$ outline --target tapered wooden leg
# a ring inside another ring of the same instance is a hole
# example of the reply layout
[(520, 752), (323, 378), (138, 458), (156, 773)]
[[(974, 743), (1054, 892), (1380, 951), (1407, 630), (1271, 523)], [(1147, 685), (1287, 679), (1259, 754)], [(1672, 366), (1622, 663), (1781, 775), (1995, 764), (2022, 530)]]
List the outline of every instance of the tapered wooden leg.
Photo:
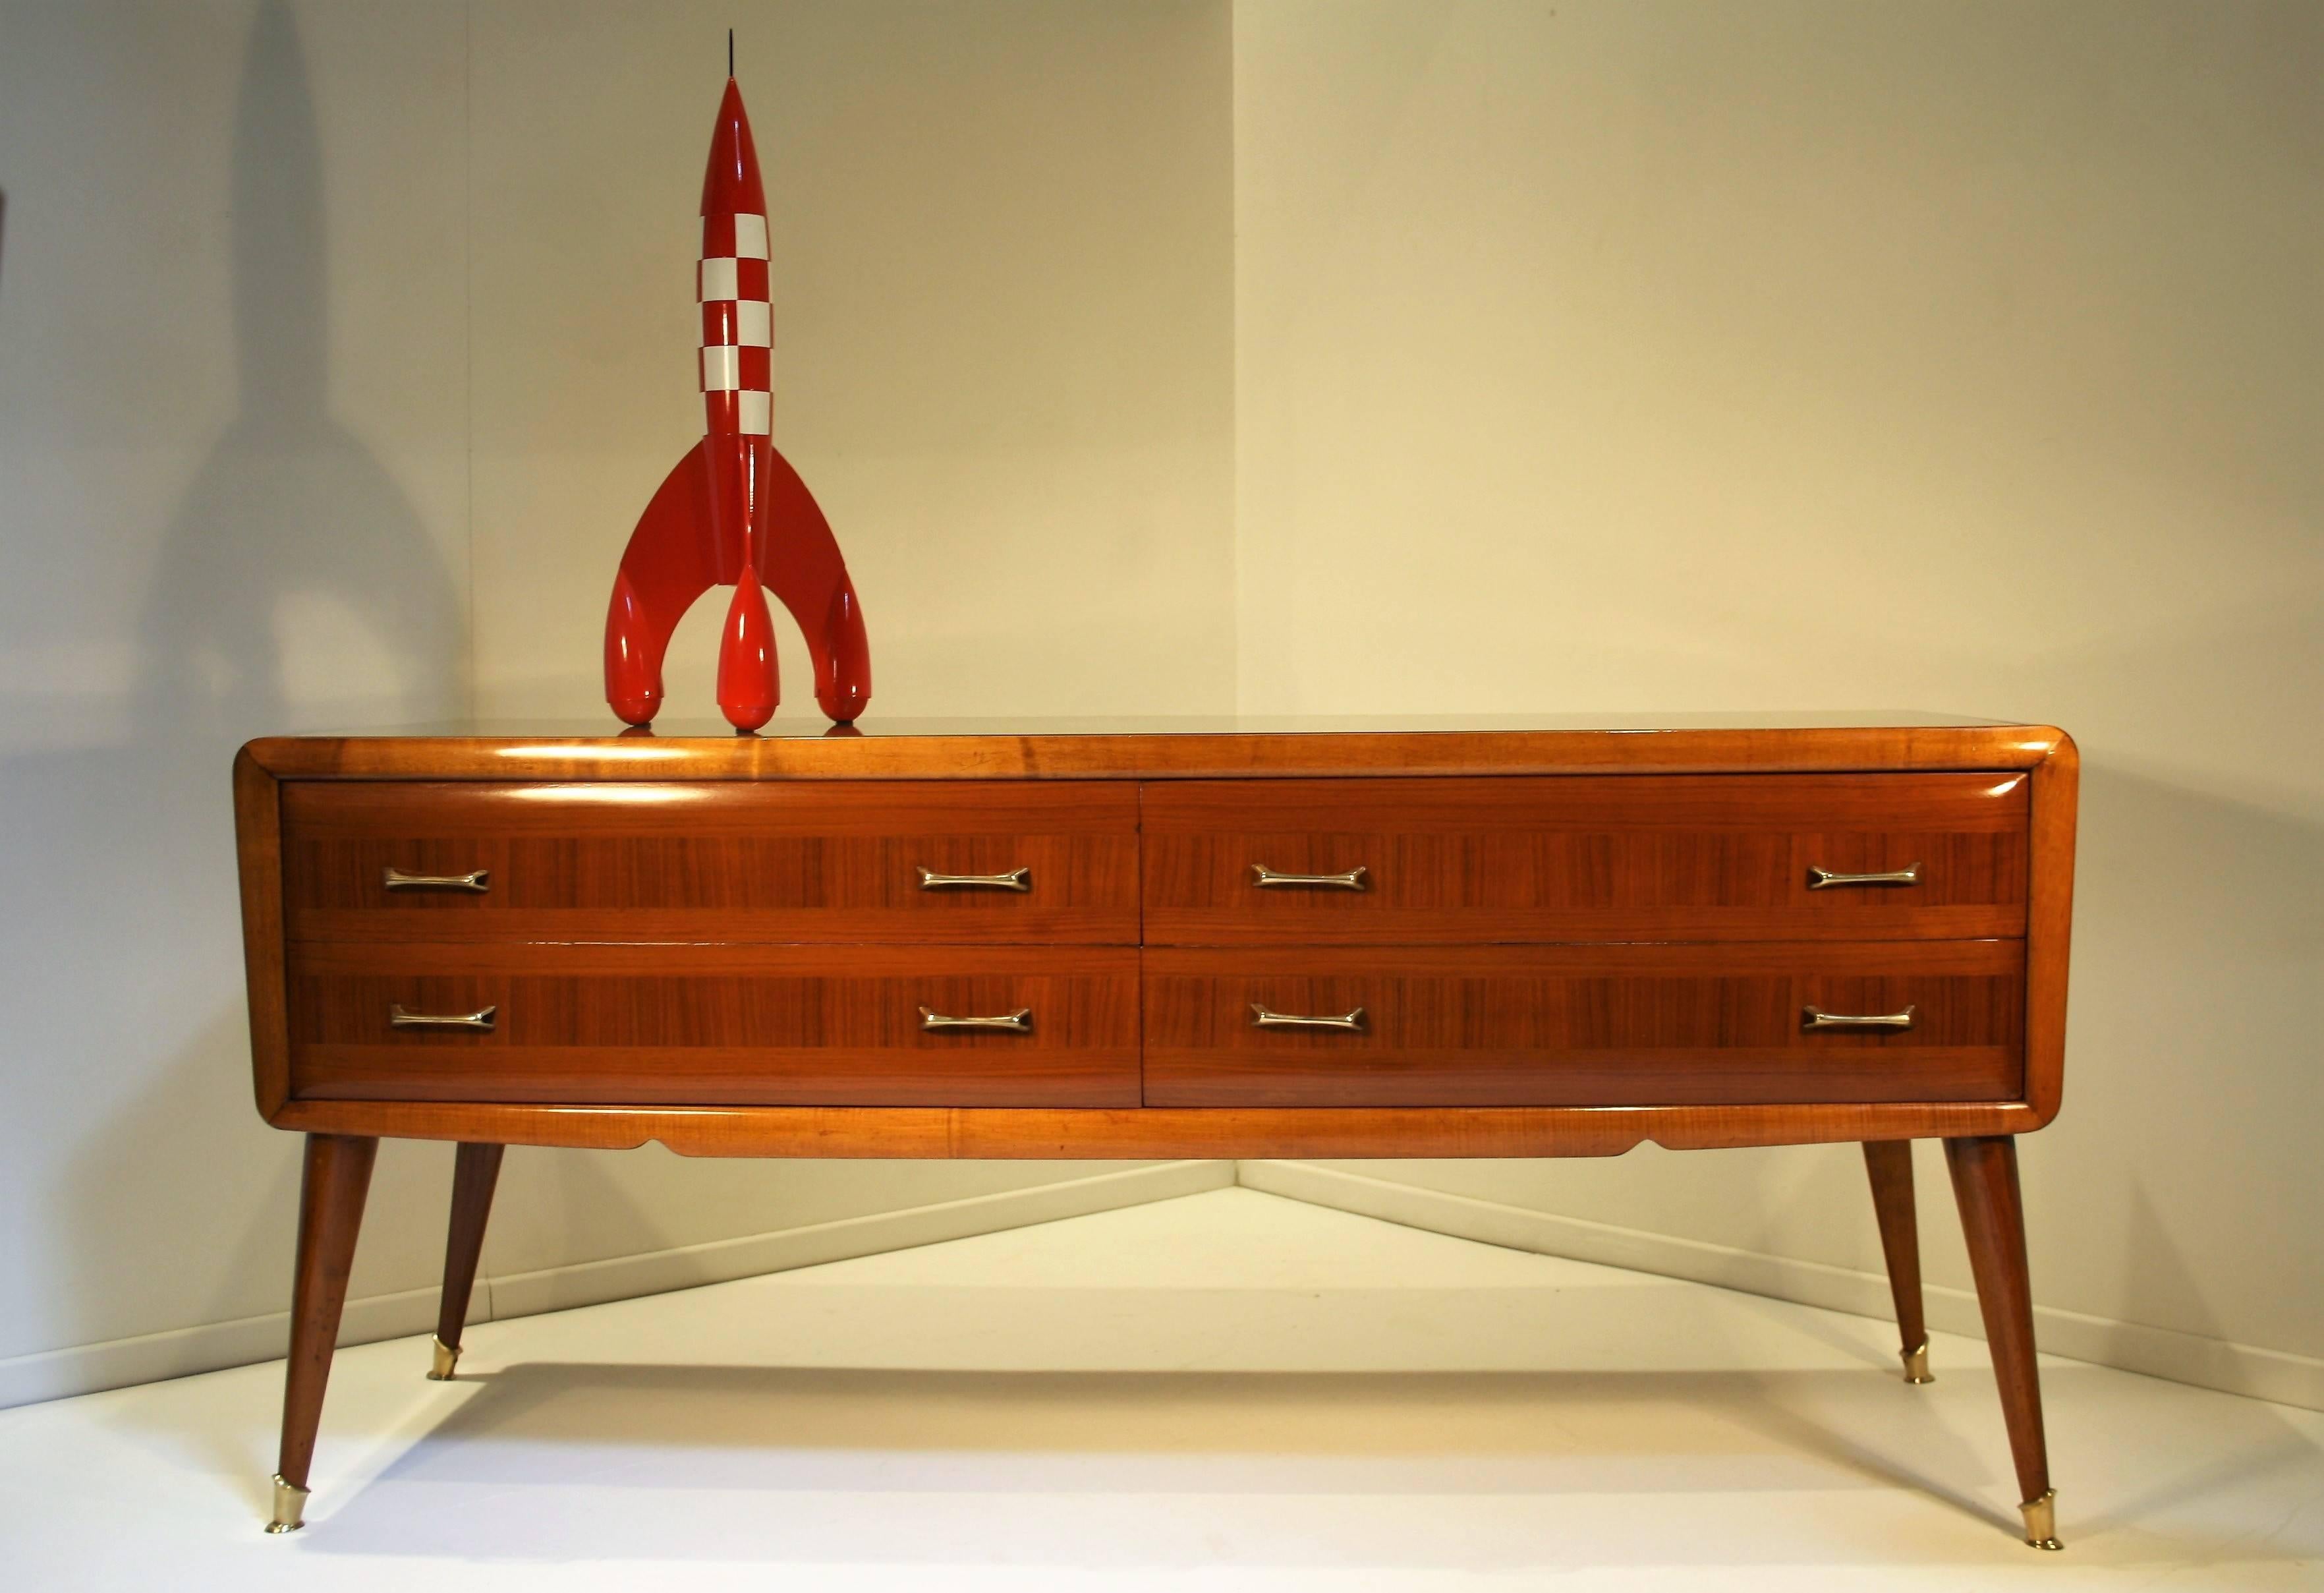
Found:
[(301, 1524), (309, 1468), (361, 1219), (378, 1143), (375, 1138), (318, 1135), (307, 1136), (279, 1466), (274, 1480), (274, 1515), (267, 1530), (274, 1533), (297, 1530)]
[(1929, 1366), (1917, 1236), (1916, 1209), (1910, 1141), (1866, 1142), (1863, 1146), (1902, 1343), (1900, 1352), (1906, 1382), (1920, 1385), (1933, 1381)]
[(498, 1144), (462, 1143), (457, 1149), (438, 1323), (433, 1344), (433, 1365), (428, 1377), (439, 1381), (452, 1381), (461, 1346), (462, 1331), (471, 1296), (493, 1193), (505, 1147)]
[(2027, 1260), (2014, 1136), (1950, 1139), (1944, 1142), (1998, 1385), (2020, 1487), (2028, 1542), (2039, 1548), (2058, 1549), (2037, 1369)]

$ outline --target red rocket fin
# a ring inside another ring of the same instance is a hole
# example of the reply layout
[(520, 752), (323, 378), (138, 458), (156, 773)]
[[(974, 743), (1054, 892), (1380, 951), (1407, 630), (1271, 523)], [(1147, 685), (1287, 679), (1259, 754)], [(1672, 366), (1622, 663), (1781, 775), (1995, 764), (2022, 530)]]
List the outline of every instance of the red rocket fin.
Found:
[(770, 588), (798, 624), (814, 663), (816, 696), (825, 716), (842, 725), (853, 723), (868, 706), (872, 687), (868, 642), (858, 600), (833, 533), (807, 487), (778, 450), (770, 449), (766, 522), (770, 548), (761, 560)]
[(662, 664), (669, 640), (687, 608), (714, 583), (717, 573), (709, 532), (710, 489), (703, 444), (697, 443), (669, 473), (641, 514), (622, 560), (610, 606), (604, 638), (605, 693), (609, 704), (622, 719), (635, 727), (650, 724), (663, 699)]

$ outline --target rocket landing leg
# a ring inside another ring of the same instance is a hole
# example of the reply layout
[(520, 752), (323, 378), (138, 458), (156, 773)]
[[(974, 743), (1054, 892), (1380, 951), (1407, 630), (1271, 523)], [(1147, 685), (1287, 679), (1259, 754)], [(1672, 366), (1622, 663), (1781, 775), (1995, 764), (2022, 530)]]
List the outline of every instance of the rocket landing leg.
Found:
[(834, 722), (849, 725), (865, 710), (871, 693), (869, 647), (859, 601), (827, 522), (800, 477), (771, 446), (762, 484), (765, 548), (746, 550), (739, 534), (722, 543), (714, 514), (714, 487), (705, 440), (682, 458), (657, 491), (633, 532), (615, 580), (605, 631), (605, 697), (616, 714), (632, 726), (649, 726), (663, 702), (662, 666), (669, 641), (687, 608), (714, 584), (737, 587), (721, 637), (719, 701), (727, 718), (741, 729), (755, 729), (771, 716), (776, 694), (774, 648), (761, 581), (796, 618), (812, 659), (817, 703)]
[(825, 715), (838, 724), (852, 724), (868, 706), (872, 687), (868, 641), (858, 599), (828, 523), (805, 484), (777, 449), (771, 450), (767, 484), (770, 551), (763, 572), (774, 593), (798, 621), (814, 664), (816, 698)]
[(663, 700), (662, 666), (669, 641), (687, 609), (715, 581), (718, 571), (710, 536), (710, 486), (703, 447), (697, 443), (666, 477), (638, 522), (622, 557), (613, 591), (604, 636), (605, 693), (615, 714), (632, 726), (649, 726)]

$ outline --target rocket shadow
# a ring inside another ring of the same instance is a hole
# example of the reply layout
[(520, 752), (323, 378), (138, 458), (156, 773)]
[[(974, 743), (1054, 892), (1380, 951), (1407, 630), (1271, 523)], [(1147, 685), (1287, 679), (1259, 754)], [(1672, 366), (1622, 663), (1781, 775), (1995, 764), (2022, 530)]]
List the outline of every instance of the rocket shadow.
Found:
[[(28, 806), (15, 815), (46, 841), (21, 867), (33, 898), (76, 904), (44, 915), (32, 960), (86, 985), (95, 968), (114, 999), (61, 1017), (33, 1046), (89, 1062), (84, 1087), (110, 1095), (112, 1110), (71, 1151), (53, 1199), (70, 1297), (59, 1304), (60, 1330), (83, 1342), (186, 1324), (229, 1322), (287, 1305), (296, 1222), (299, 1139), (265, 1129), (252, 1107), (229, 777), (231, 756), (244, 739), (318, 724), (380, 725), (456, 714), (465, 708), (466, 607), (429, 528), (372, 451), (330, 412), (323, 159), (305, 55), (288, 8), (268, 0), (252, 23), (235, 111), (229, 213), (237, 409), (152, 552), (128, 566), (151, 577), (137, 605), (135, 673), (120, 690), (126, 727), (92, 743), (12, 762), (11, 782)], [(442, 1198), (432, 1154), (403, 1158)], [(393, 1196), (375, 1206), (374, 1229), (395, 1222)], [(198, 1342), (175, 1372), (208, 1369)], [(442, 1208), (431, 1201), (409, 1218), (434, 1227)], [(402, 1181), (382, 1162), (382, 1192)], [(123, 1276), (143, 1255), (146, 1282)]]
[[(288, 8), (272, 0), (260, 8), (252, 29), (236, 114), (232, 153), (231, 244), (239, 407), (170, 528), (143, 630), (148, 651), (140, 700), (169, 724), (184, 724), (164, 708), (173, 699), (205, 699), (218, 733), (205, 753), (230, 753), (226, 739), (287, 728), (322, 711), (376, 725), (379, 715), (448, 714), (466, 706), (466, 608), (427, 526), (377, 459), (329, 411), (327, 250), (320, 141), (304, 55)], [(367, 680), (337, 690), (287, 654), (298, 641), (286, 605), (322, 605), (316, 620), (361, 628)]]

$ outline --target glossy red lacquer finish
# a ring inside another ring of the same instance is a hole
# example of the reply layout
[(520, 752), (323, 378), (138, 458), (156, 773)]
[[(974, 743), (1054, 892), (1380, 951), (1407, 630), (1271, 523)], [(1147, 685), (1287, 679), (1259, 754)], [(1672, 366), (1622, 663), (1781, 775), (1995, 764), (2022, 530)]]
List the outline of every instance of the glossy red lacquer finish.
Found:
[(650, 500), (630, 540), (613, 585), (605, 633), (606, 697), (616, 714), (634, 727), (650, 723), (662, 703), (662, 662), (670, 635), (687, 608), (715, 584), (736, 588), (721, 634), (717, 696), (724, 718), (740, 730), (755, 730), (770, 719), (780, 697), (768, 589), (794, 615), (813, 658), (817, 702), (834, 721), (851, 723), (867, 706), (871, 689), (869, 650), (859, 602), (827, 522), (805, 485), (771, 443), (771, 338), (766, 207), (753, 142), (737, 85), (729, 79), (715, 129), (703, 192), (703, 254), (697, 275), (706, 436), (678, 463)]

